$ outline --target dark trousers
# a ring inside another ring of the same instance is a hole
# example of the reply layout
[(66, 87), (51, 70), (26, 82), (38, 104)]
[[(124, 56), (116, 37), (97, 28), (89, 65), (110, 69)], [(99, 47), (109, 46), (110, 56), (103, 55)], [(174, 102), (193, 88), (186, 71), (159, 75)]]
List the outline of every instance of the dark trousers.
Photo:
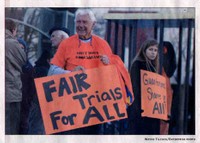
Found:
[(29, 125), (28, 130), (28, 134), (38, 135), (42, 135), (45, 134), (45, 131), (42, 117), (40, 107), (38, 102), (38, 104), (34, 102), (32, 102), (31, 105), (28, 119), (28, 123)]
[(20, 129), (20, 134), (28, 134), (28, 127), (29, 125), (28, 118), (30, 111), (30, 105), (29, 101), (26, 97), (24, 98), (23, 99), (21, 103), (21, 114)]
[(9, 135), (10, 133), (10, 135), (13, 134), (19, 134), (20, 124), (20, 112), (21, 102), (6, 102), (5, 111), (5, 133)]

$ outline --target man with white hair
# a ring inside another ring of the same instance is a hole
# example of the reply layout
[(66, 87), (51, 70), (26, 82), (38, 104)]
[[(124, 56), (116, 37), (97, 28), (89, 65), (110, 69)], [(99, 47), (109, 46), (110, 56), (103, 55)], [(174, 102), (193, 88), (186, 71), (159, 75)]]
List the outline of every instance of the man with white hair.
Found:
[[(51, 72), (53, 74), (58, 71), (62, 71), (59, 73), (67, 73), (74, 70), (74, 68), (78, 68), (79, 70), (95, 68), (107, 65), (110, 63), (110, 58), (112, 54), (112, 53), (111, 49), (106, 41), (99, 37), (91, 33), (95, 25), (96, 21), (96, 19), (93, 12), (89, 9), (82, 8), (77, 10), (75, 15), (76, 31), (78, 33), (62, 41), (56, 53), (51, 61), (51, 67), (49, 73)], [(99, 134), (99, 129), (100, 131), (99, 125), (95, 125), (90, 127), (82, 128), (75, 130), (74, 134)]]
[(50, 41), (51, 39), (52, 48), (57, 49), (62, 40), (63, 40), (69, 37), (69, 33), (70, 33), (69, 29), (62, 27), (53, 27), (49, 32), (50, 37), (51, 35)]
[[(96, 35), (92, 34), (92, 31), (95, 25), (96, 21), (94, 14), (90, 9), (85, 8), (81, 8), (76, 11), (75, 15), (76, 31), (78, 33), (66, 39), (61, 42), (56, 53), (51, 61), (51, 67), (48, 73), (55, 74), (62, 73), (62, 74), (70, 72), (76, 70), (80, 70), (96, 68), (108, 65), (108, 64), (112, 64), (116, 65), (117, 69), (120, 74), (112, 76), (119, 76), (121, 84), (124, 85), (122, 89), (123, 94), (125, 103), (129, 105), (133, 102), (134, 96), (133, 98), (132, 86), (129, 73), (125, 67), (123, 62), (119, 56), (113, 54), (109, 45), (105, 40)], [(102, 134), (101, 129), (101, 125), (94, 125), (92, 126), (86, 127), (66, 132), (66, 134)], [(76, 107), (71, 107), (74, 108)]]
[[(57, 68), (59, 68), (63, 70), (66, 70), (66, 72), (73, 71), (74, 68), (78, 66), (81, 69), (87, 69), (94, 68), (106, 65), (110, 63), (109, 57), (112, 53), (111, 49), (106, 41), (99, 37), (93, 34), (92, 35), (92, 31), (96, 22), (96, 19), (93, 13), (90, 9), (78, 9), (75, 16), (76, 28), (76, 32), (78, 33), (64, 40), (60, 45), (56, 53), (51, 62), (52, 66), (50, 67), (51, 72), (56, 70), (53, 69)], [(61, 73), (65, 73), (64, 71), (62, 72), (61, 70)]]

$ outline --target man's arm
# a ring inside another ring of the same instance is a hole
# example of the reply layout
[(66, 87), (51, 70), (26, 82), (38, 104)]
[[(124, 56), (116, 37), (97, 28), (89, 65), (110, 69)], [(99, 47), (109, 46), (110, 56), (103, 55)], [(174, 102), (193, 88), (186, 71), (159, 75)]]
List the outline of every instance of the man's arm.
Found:
[(48, 76), (53, 75), (60, 74), (64, 74), (76, 71), (81, 71), (85, 72), (85, 68), (81, 66), (76, 66), (72, 71), (66, 70), (63, 69), (58, 66), (54, 65), (51, 65), (49, 71), (48, 72)]
[(61, 68), (60, 67), (55, 65), (51, 65), (49, 71), (48, 72), (48, 76), (52, 75), (61, 74), (69, 73), (72, 71), (66, 70), (65, 70)]

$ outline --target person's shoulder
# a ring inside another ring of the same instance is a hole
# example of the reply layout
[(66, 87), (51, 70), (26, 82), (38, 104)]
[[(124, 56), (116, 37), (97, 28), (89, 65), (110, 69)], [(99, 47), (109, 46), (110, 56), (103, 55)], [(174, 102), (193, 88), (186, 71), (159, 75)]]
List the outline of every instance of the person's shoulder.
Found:
[(92, 40), (93, 40), (97, 43), (99, 44), (97, 45), (102, 45), (109, 46), (108, 42), (104, 39), (103, 38), (96, 35), (92, 35)]
[[(10, 47), (10, 48), (13, 48), (17, 50), (17, 49), (21, 49), (19, 42), (15, 39), (14, 38), (8, 38), (5, 40), (5, 45)], [(16, 49), (16, 48), (18, 48)]]
[(105, 40), (101, 37), (93, 34), (92, 37), (93, 40), (102, 41), (102, 42), (106, 42), (106, 40)]
[(99, 39), (103, 39), (101, 37), (94, 34), (92, 34), (92, 38)]
[(70, 45), (75, 42), (76, 43), (78, 39), (78, 38), (77, 34), (71, 36), (70, 37), (63, 40), (62, 43), (66, 44), (70, 44)]
[(77, 36), (78, 35), (74, 35), (70, 36), (70, 37), (63, 40), (61, 42), (59, 46), (60, 47), (64, 48), (64, 49), (68, 48), (66, 49), (70, 49), (71, 46), (73, 46), (78, 43)]
[(132, 63), (132, 67), (137, 68), (135, 67), (139, 68), (144, 66), (145, 65), (145, 61), (136, 60)]
[(139, 73), (140, 70), (144, 68), (143, 63), (142, 61), (136, 60), (131, 64), (130, 71), (131, 74)]
[(146, 62), (139, 60), (135, 60), (134, 63), (137, 64), (142, 64)]
[(73, 35), (66, 39), (70, 39), (70, 40), (74, 39), (78, 39), (78, 35), (76, 34)]
[(141, 62), (137, 60), (133, 60), (135, 61), (132, 61), (132, 65), (134, 65), (139, 63)]
[(8, 38), (6, 38), (5, 41), (9, 43), (18, 44), (20, 43), (15, 39), (10, 37)]

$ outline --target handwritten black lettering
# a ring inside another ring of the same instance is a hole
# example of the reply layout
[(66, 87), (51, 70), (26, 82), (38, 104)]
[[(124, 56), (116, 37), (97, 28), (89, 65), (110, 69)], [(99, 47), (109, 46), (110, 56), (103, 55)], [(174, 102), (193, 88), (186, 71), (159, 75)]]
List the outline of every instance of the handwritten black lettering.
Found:
[(55, 87), (49, 87), (55, 84), (54, 80), (50, 80), (52, 81), (45, 82), (44, 81), (43, 86), (45, 94), (45, 95), (47, 102), (53, 101), (52, 94), (52, 93), (57, 91)]
[(90, 106), (92, 107), (89, 107), (84, 118), (83, 123), (84, 124), (88, 124), (88, 123), (91, 118), (97, 118), (99, 121), (103, 122), (104, 120), (104, 119), (100, 113), (95, 106)]
[(74, 100), (78, 99), (82, 109), (85, 109), (86, 108), (85, 103), (83, 99), (84, 98), (88, 97), (87, 96), (87, 94), (81, 94), (73, 96), (73, 99), (76, 99)]
[(68, 116), (65, 116), (61, 115), (62, 111), (56, 111), (52, 113), (51, 112), (50, 117), (52, 122), (53, 128), (54, 130), (59, 129), (58, 126), (58, 122), (57, 124), (58, 120), (62, 119), (61, 120), (61, 123), (65, 125), (70, 125), (71, 126), (75, 124), (74, 122), (74, 118), (78, 115), (76, 114), (72, 114)]
[(61, 78), (60, 81), (59, 91), (59, 95), (60, 97), (63, 96), (64, 92), (65, 89), (67, 93), (67, 94), (71, 94), (72, 92), (65, 78)]

